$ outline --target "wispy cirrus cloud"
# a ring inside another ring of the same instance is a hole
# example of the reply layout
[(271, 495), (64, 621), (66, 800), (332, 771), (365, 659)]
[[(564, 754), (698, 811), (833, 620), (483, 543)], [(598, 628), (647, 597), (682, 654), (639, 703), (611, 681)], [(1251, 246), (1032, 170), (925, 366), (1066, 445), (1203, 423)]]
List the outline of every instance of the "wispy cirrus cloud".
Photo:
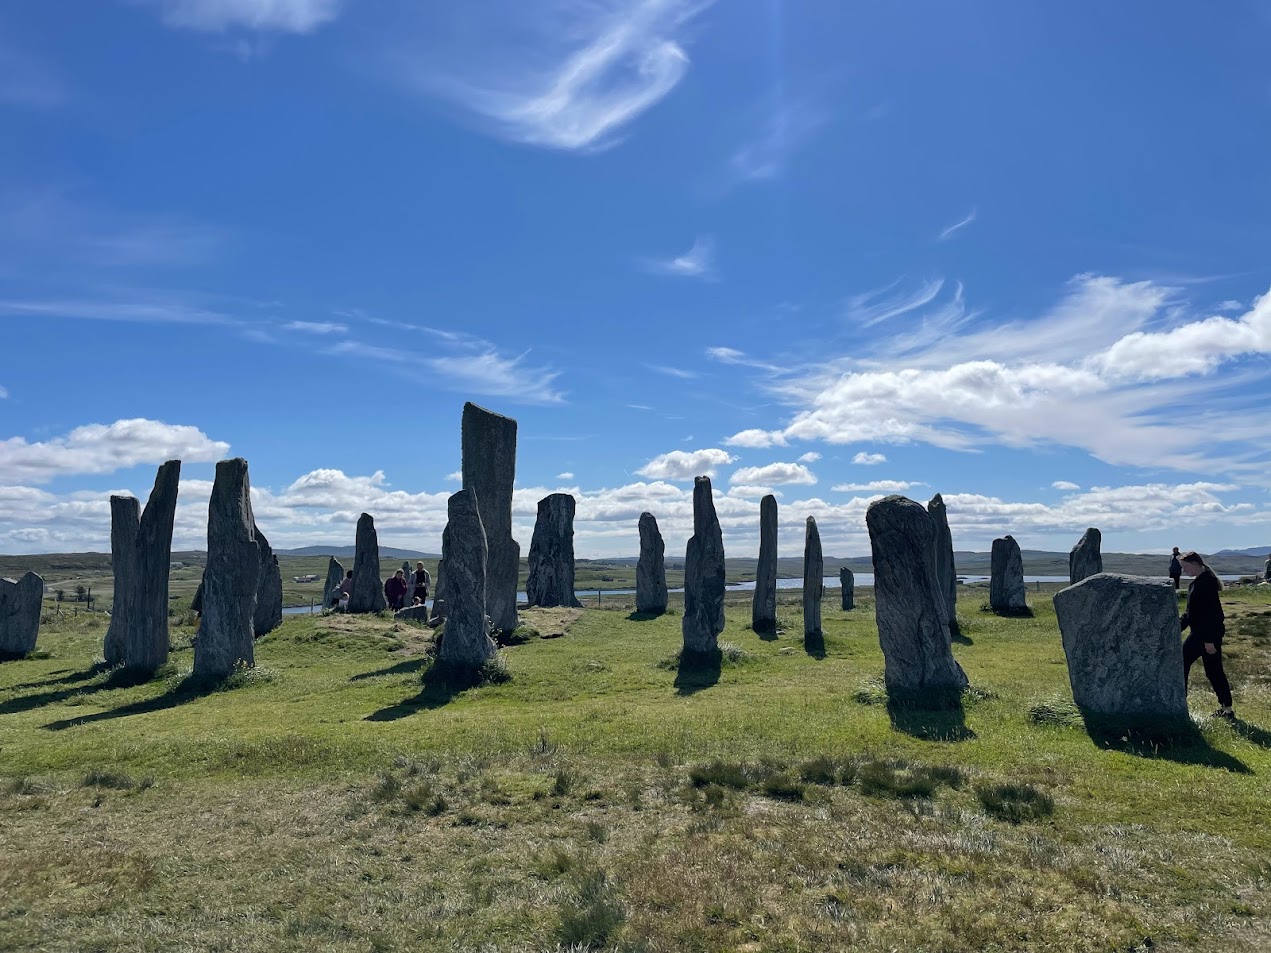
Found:
[(942, 229), (938, 236), (938, 241), (945, 241), (951, 238), (957, 233), (975, 221), (978, 213), (974, 206), (968, 214), (958, 221)]
[(808, 101), (793, 101), (786, 98), (777, 89), (765, 106), (755, 135), (736, 149), (728, 161), (728, 173), (733, 182), (763, 182), (777, 180), (783, 177), (793, 155), (809, 141), (829, 118), (826, 112)]
[(348, 325), (337, 322), (315, 322), (299, 320), (294, 320), (283, 325), (283, 330), (316, 335), (340, 335), (348, 332)]
[(695, 278), (712, 280), (717, 277), (715, 265), (715, 246), (712, 238), (699, 236), (689, 250), (680, 255), (665, 259), (649, 259), (644, 262), (644, 266), (650, 273), (674, 277)]
[(699, 375), (694, 371), (674, 366), (666, 365), (646, 364), (645, 366), (650, 370), (660, 374), (673, 377), (684, 380), (689, 380), (696, 379)]
[(943, 278), (933, 278), (922, 282), (918, 287), (907, 291), (895, 291), (904, 279), (898, 279), (890, 284), (849, 298), (845, 309), (847, 318), (860, 327), (871, 327), (920, 309), (930, 304), (939, 294), (944, 285)]
[(43, 317), (51, 319), (69, 319), (156, 323), (219, 325), (236, 325), (241, 323), (238, 319), (219, 311), (208, 309), (174, 297), (140, 295), (125, 297), (86, 297), (43, 299), (0, 299), (0, 317)]
[(158, 7), (164, 24), (176, 28), (219, 33), (235, 28), (263, 32), (307, 34), (338, 18), (345, 0), (146, 0)]

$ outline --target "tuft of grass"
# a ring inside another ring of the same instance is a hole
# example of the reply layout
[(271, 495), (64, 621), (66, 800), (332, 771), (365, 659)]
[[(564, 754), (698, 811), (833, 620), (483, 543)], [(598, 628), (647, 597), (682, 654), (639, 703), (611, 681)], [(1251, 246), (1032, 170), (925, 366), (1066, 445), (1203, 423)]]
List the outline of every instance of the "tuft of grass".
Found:
[(554, 796), (561, 797), (568, 795), (575, 785), (577, 779), (568, 769), (563, 767), (558, 769), (554, 777), (551, 792)]
[(768, 797), (781, 800), (801, 801), (805, 798), (806, 788), (804, 783), (789, 773), (781, 772), (772, 774), (763, 780), (761, 784), (761, 791)]
[(1031, 704), (1028, 709), (1029, 720), (1034, 724), (1061, 727), (1080, 727), (1083, 723), (1081, 712), (1074, 703), (1057, 694), (1037, 701)]
[(885, 685), (880, 678), (872, 678), (861, 682), (852, 694), (853, 700), (859, 704), (873, 706), (882, 706), (887, 704), (888, 696)]
[(400, 796), (403, 785), (401, 779), (389, 772), (381, 775), (370, 795), (373, 801), (382, 802), (392, 801)]
[(803, 763), (799, 768), (799, 776), (801, 780), (807, 783), (826, 786), (832, 786), (838, 784), (843, 776), (843, 766), (837, 761), (826, 756), (822, 756)]
[(273, 682), (278, 677), (268, 669), (260, 667), (250, 667), (240, 661), (236, 666), (234, 671), (216, 685), (216, 691), (222, 692), (242, 689)]
[(611, 940), (627, 918), (626, 910), (615, 888), (603, 870), (598, 869), (583, 876), (579, 883), (576, 897), (565, 904), (562, 910), (557, 935), (559, 942), (566, 947), (587, 950), (601, 949), (610, 945)]
[(402, 799), (407, 810), (432, 817), (440, 815), (448, 809), (449, 805), (445, 798), (440, 793), (435, 791), (430, 782), (424, 782), (406, 790), (402, 795)]
[(998, 819), (1017, 824), (1050, 816), (1054, 813), (1054, 800), (1048, 795), (1027, 783), (1003, 783), (976, 787), (976, 794), (985, 812)]
[(555, 753), (558, 747), (555, 743), (550, 740), (545, 728), (540, 727), (537, 739), (529, 748), (530, 756), (543, 757), (549, 756)]
[(745, 765), (738, 763), (731, 763), (717, 760), (708, 764), (690, 768), (689, 779), (693, 786), (700, 788), (710, 785), (741, 790), (749, 786), (752, 779)]
[(856, 770), (855, 779), (863, 794), (874, 797), (903, 799), (929, 798), (942, 786), (960, 789), (965, 779), (963, 772), (956, 767), (917, 765), (909, 765), (903, 762), (890, 762), (875, 760), (861, 764)]
[(725, 664), (735, 665), (744, 664), (757, 658), (754, 654), (746, 651), (736, 644), (731, 642), (726, 642), (720, 645), (721, 662)]
[(99, 769), (93, 769), (86, 774), (81, 783), (83, 787), (94, 787), (121, 790), (145, 790), (152, 786), (155, 781), (150, 777), (135, 779), (125, 773)]

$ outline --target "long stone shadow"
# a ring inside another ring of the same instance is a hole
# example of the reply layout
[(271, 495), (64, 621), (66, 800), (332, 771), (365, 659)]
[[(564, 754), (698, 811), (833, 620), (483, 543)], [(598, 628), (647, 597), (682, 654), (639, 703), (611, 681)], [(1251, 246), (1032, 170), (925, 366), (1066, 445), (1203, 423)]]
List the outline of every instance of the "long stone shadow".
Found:
[(721, 674), (722, 652), (717, 649), (712, 652), (698, 653), (683, 651), (680, 656), (677, 668), (677, 675), (673, 683), (679, 695), (687, 696), (717, 684)]
[(887, 709), (892, 728), (921, 740), (945, 742), (960, 742), (977, 738), (976, 733), (965, 723), (965, 711), (959, 693), (943, 693), (920, 698), (888, 699)]
[(89, 680), (107, 669), (104, 664), (94, 666), (86, 670), (78, 671), (64, 669), (55, 671), (49, 675), (63, 675), (59, 678), (49, 678), (37, 681), (16, 684), (8, 687), (12, 691), (36, 688), (44, 688), (54, 685), (72, 684)]
[(430, 656), (420, 655), (397, 663), (384, 669), (355, 675), (350, 677), (349, 682), (358, 682), (378, 677), (414, 673), (428, 665), (431, 660)]
[[(121, 668), (116, 668), (110, 672), (108, 677), (97, 683), (32, 694), (11, 699), (0, 703), (0, 715), (24, 712), (65, 701), (73, 697), (91, 695), (99, 692), (135, 686), (149, 681), (151, 677), (148, 673), (131, 672)], [(102, 673), (103, 669), (94, 668), (78, 674), (84, 677), (79, 681), (86, 681)]]
[(127, 704), (111, 710), (56, 721), (45, 725), (45, 729), (55, 731), (126, 717), (174, 708), (200, 698), (217, 690), (220, 683), (197, 678), (191, 675), (160, 695), (153, 698)]
[(467, 690), (480, 686), (483, 682), (480, 672), (468, 672), (433, 663), (422, 675), (422, 689), (417, 695), (376, 711), (365, 717), (365, 721), (380, 722), (396, 721), (410, 716), (422, 710), (432, 710), (442, 707)]
[(1178, 763), (1216, 768), (1242, 774), (1253, 774), (1252, 769), (1238, 759), (1211, 746), (1190, 718), (1183, 719), (1123, 718), (1111, 719), (1107, 716), (1086, 710), (1081, 710), (1086, 732), (1096, 745), (1107, 750), (1115, 750), (1145, 758), (1158, 758)]
[(1246, 740), (1261, 747), (1271, 749), (1271, 732), (1251, 723), (1236, 718), (1232, 724), (1233, 730)]
[(817, 660), (823, 660), (826, 656), (825, 642), (823, 633), (819, 631), (804, 636), (804, 644), (805, 652), (811, 657)]
[(957, 630), (951, 633), (951, 643), (968, 646), (974, 645), (974, 641), (959, 630)]
[(777, 641), (779, 639), (777, 628), (774, 624), (773, 626), (762, 626), (759, 628), (752, 627), (752, 629), (760, 640), (768, 642)]
[(626, 616), (628, 621), (638, 622), (655, 620), (665, 615), (665, 612), (645, 612), (633, 611)]

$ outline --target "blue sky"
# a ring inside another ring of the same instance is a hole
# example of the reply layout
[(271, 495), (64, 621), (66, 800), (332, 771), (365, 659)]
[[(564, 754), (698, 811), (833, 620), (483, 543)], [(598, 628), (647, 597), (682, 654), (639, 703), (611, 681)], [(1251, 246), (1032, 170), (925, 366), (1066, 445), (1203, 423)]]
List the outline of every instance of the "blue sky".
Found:
[(72, 0), (6, 4), (0, 22), (0, 552), (107, 549), (110, 491), (146, 495), (159, 461), (185, 459), (176, 545), (200, 547), (214, 460), (229, 454), (249, 459), (259, 523), (279, 546), (351, 542), (358, 513), (372, 512), (386, 543), (436, 551), (458, 461), (460, 407), (468, 398), (519, 419), (517, 530), (527, 545), (537, 498), (560, 488), (577, 494), (580, 555), (635, 555), (639, 511), (654, 511), (674, 553), (691, 531), (691, 476), (712, 472), (729, 553), (753, 553), (761, 493), (780, 493), (783, 553), (801, 553), (803, 517), (816, 515), (829, 554), (866, 554), (864, 507), (884, 492), (945, 496), (957, 548), (982, 550), (1009, 531), (1026, 547), (1066, 549), (1092, 524), (1112, 551), (1239, 547), (1271, 542), (1271, 296), (1271, 163), (1271, 72), (1264, 55), (1271, 17), (1263, 3), (795, 3), (778, 0), (518, 0), (422, 4), (399, 0)]

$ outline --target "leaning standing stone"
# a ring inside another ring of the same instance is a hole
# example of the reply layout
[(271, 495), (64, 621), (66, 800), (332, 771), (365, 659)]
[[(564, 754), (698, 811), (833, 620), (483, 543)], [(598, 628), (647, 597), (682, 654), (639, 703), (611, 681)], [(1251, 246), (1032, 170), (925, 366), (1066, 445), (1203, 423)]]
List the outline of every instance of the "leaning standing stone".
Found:
[(841, 596), (841, 606), (843, 611), (850, 611), (854, 610), (854, 574), (848, 567), (844, 566), (840, 570)]
[(0, 579), (0, 657), (21, 657), (35, 650), (40, 622), (44, 585), (42, 578), (33, 572), (28, 571), (17, 581), (8, 578)]
[(277, 557), (273, 552), (268, 540), (258, 527), (254, 526), (253, 530), (257, 543), (259, 558), (259, 585), (253, 626), (255, 636), (260, 637), (277, 628), (282, 623), (282, 579)]
[(1170, 581), (1109, 573), (1093, 575), (1056, 593), (1053, 600), (1067, 662), (1073, 700), (1082, 711), (1105, 717), (1187, 718), (1188, 714), (1176, 594)]
[(520, 549), (512, 534), (512, 504), (515, 473), (517, 424), (515, 420), (492, 412), (469, 402), (464, 405), (462, 420), (462, 467), (463, 487), (475, 490), (488, 545), (486, 609), (496, 630), (510, 632), (518, 626), (516, 612)]
[(723, 603), (725, 587), (724, 553), (721, 528), (715, 510), (710, 479), (703, 476), (695, 479), (693, 495), (694, 532), (687, 545), (685, 567), (685, 607), (682, 622), (683, 650), (686, 655), (708, 655), (718, 652), (717, 636), (725, 626)]
[(775, 495), (766, 495), (761, 499), (760, 518), (760, 544), (752, 606), (752, 629), (757, 632), (775, 632), (776, 626), (778, 511)]
[(636, 612), (646, 614), (661, 614), (666, 611), (668, 600), (664, 558), (665, 548), (655, 517), (650, 512), (643, 512), (639, 520), (640, 551), (636, 573)]
[(323, 608), (332, 606), (333, 597), (338, 606), (338, 596), (333, 596), (344, 579), (344, 566), (334, 557), (330, 557), (323, 593)]
[(575, 580), (574, 534), (573, 523), (577, 504), (571, 494), (553, 493), (539, 501), (536, 522), (528, 558), (529, 568), (526, 589), (528, 605), (542, 607), (581, 607), (574, 590)]
[(1023, 576), (1022, 558), (1019, 546), (1012, 536), (1007, 536), (993, 540), (991, 553), (990, 608), (995, 612), (1017, 612), (1027, 608), (1026, 591)]
[(949, 694), (959, 693), (968, 686), (966, 675), (952, 655), (942, 594), (934, 570), (933, 550), (935, 531), (933, 519), (922, 505), (898, 495), (871, 503), (867, 511), (866, 521), (871, 543), (875, 579), (874, 596), (879, 638), (885, 661), (885, 681), (889, 695), (895, 700), (946, 701)]
[(1070, 553), (1070, 584), (1075, 584), (1088, 577), (1103, 572), (1101, 553), (1101, 531), (1092, 527), (1087, 529)]
[(128, 635), (130, 602), (129, 593), (136, 576), (137, 539), (141, 512), (140, 502), (135, 497), (112, 495), (110, 499), (112, 521), (111, 538), (113, 585), (113, 596), (110, 620), (104, 641), (103, 658), (109, 668), (124, 663)]
[(448, 499), (448, 524), (443, 539), (443, 558), (445, 562), (447, 612), (446, 625), (439, 652), (439, 660), (449, 665), (475, 670), (496, 653), (496, 648), (489, 635), (490, 621), (485, 610), (488, 549), (475, 491), (469, 486)]
[(803, 582), (803, 601), (804, 633), (805, 639), (822, 637), (821, 609), (824, 590), (823, 578), (824, 572), (822, 548), (818, 529), (814, 517), (809, 516), (806, 521)]
[(357, 523), (353, 582), (347, 609), (348, 613), (377, 613), (387, 608), (380, 572), (378, 541), (373, 519), (368, 513), (362, 513)]
[(135, 546), (134, 580), (126, 589), (128, 628), (124, 665), (129, 670), (151, 674), (167, 662), (169, 654), (169, 577), (171, 566), (171, 547), (179, 485), (180, 460), (166, 461), (159, 467), (151, 494), (141, 515)]
[(959, 634), (956, 611), (957, 595), (957, 580), (953, 545), (944, 501), (938, 492), (927, 505), (928, 512), (933, 517), (936, 532), (933, 551), (937, 581), (945, 604), (951, 638)]
[(238, 664), (254, 666), (253, 622), (259, 583), (259, 553), (253, 532), (254, 522), (250, 498), (247, 461), (236, 458), (218, 462), (209, 507), (207, 564), (204, 576), (202, 619), (194, 647), (194, 675), (201, 678), (220, 679), (232, 674)]

